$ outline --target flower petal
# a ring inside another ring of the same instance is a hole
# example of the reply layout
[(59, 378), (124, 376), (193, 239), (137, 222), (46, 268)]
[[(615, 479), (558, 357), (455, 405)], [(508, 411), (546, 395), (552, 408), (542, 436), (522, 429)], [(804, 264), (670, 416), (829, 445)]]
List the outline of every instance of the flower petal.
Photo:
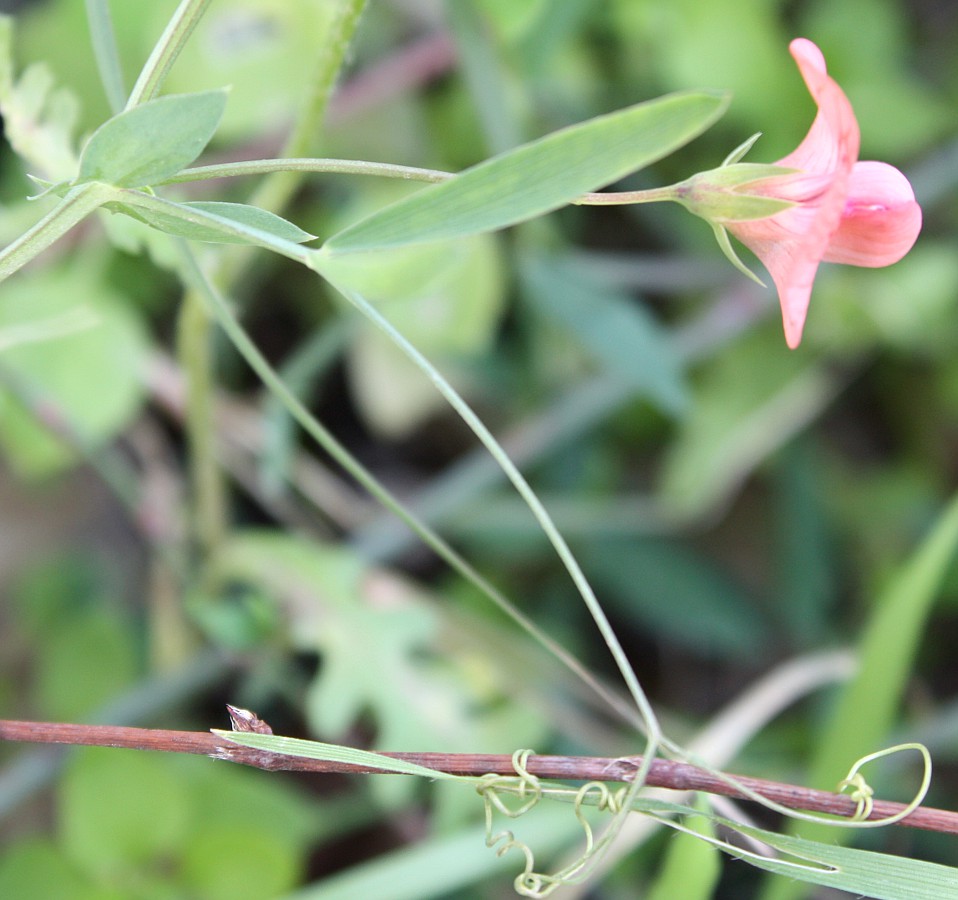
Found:
[(818, 106), (818, 112), (809, 132), (796, 150), (778, 162), (780, 166), (801, 170), (803, 175), (780, 179), (785, 183), (791, 181), (788, 199), (800, 199), (800, 205), (763, 220), (726, 224), (728, 230), (757, 254), (771, 274), (779, 295), (787, 345), (793, 349), (800, 343), (814, 278), (832, 237), (839, 227), (844, 210), (849, 181), (858, 154), (860, 137), (858, 125), (850, 103), (838, 84), (829, 77), (821, 51), (810, 40), (799, 38), (791, 42), (790, 49), (810, 93)]
[(844, 212), (838, 228), (831, 237), (824, 257), (825, 261), (868, 267), (881, 267), (899, 261), (914, 245), (922, 226), (922, 214), (908, 179), (896, 168), (884, 162), (858, 162), (852, 170)]

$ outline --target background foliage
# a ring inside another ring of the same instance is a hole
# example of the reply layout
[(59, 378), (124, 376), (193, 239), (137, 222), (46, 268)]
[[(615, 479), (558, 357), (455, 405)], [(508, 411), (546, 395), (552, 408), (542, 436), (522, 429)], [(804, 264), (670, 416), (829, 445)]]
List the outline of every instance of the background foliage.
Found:
[[(816, 40), (859, 114), (863, 158), (887, 159), (909, 174), (926, 216), (917, 248), (892, 270), (822, 269), (801, 349), (786, 351), (774, 296), (743, 280), (716, 252), (709, 229), (677, 208), (568, 209), (506, 233), (386, 252), (352, 278), (471, 401), (539, 491), (596, 587), (670, 735), (734, 771), (804, 783), (827, 733), (839, 759), (858, 755), (828, 723), (836, 690), (814, 693), (754, 736), (700, 738), (719, 712), (786, 657), (854, 645), (865, 632), (879, 669), (913, 628), (918, 642), (883, 695), (879, 746), (907, 738), (926, 741), (937, 760), (932, 805), (956, 806), (958, 571), (923, 605), (903, 597), (898, 629), (875, 614), (901, 596), (901, 573), (955, 491), (958, 408), (958, 256), (955, 239), (958, 180), (958, 12), (950, 2), (887, 0), (612, 0), (495, 0), (444, 4), (410, 1), (372, 4), (363, 19), (316, 154), (458, 170), (547, 131), (677, 89), (732, 89), (730, 112), (703, 138), (625, 182), (627, 188), (665, 184), (714, 165), (753, 131), (766, 133), (749, 159), (774, 161), (798, 144), (814, 112), (785, 48), (796, 34)], [(382, 749), (633, 753), (636, 736), (603, 716), (563, 672), (313, 450), (222, 339), (214, 347), (218, 392), (208, 431), (228, 480), (224, 529), (198, 532), (183, 420), (187, 401), (176, 343), (181, 295), (165, 242), (131, 219), (106, 215), (74, 232), (0, 291), (0, 717), (204, 728), (223, 725), (225, 700), (253, 708), (281, 732)], [(483, 848), (478, 803), (465, 790), (390, 778), (308, 780), (236, 770), (215, 763), (92, 749), (59, 759), (0, 751), (0, 896), (179, 898), (503, 896), (516, 868)], [(550, 632), (610, 679), (616, 677), (588, 617), (533, 520), (431, 385), (381, 337), (300, 269), (261, 253), (246, 263), (233, 295), (255, 340), (298, 394), (359, 458)], [(276, 156), (304, 97), (317, 37), (327, 29), (330, 5), (318, 0), (223, 0), (213, 4), (163, 88), (172, 94), (233, 86), (209, 160)], [(75, 141), (109, 117), (80, 0), (37, 0), (16, 14), (15, 77), (0, 78), (4, 116), (30, 121), (41, 172), (2, 149), (0, 240), (9, 243), (44, 212), (25, 173), (68, 178), (75, 169)], [(593, 897), (745, 897), (764, 877), (740, 865), (682, 864), (684, 844), (653, 835), (593, 890)], [(416, 187), (334, 174), (308, 178), (285, 215), (321, 238)], [(127, 82), (131, 84), (176, 3), (111, 4)], [(855, 836), (858, 845), (952, 864), (955, 842), (902, 830)], [(567, 851), (578, 838), (562, 817), (543, 812), (533, 830), (542, 853)], [(183, 199), (248, 200), (248, 180), (179, 187)], [(917, 773), (888, 766), (877, 787), (906, 799)], [(832, 788), (844, 771), (815, 775)]]

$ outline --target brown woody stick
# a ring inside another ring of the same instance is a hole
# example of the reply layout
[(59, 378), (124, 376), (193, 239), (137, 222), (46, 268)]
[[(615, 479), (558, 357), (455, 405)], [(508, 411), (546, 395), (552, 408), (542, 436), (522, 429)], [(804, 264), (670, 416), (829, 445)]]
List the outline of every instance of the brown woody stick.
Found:
[[(36, 743), (56, 743), (186, 753), (204, 755), (267, 770), (286, 770), (323, 773), (384, 774), (380, 769), (290, 756), (234, 745), (210, 733), (128, 727), (0, 720), (0, 740)], [(528, 772), (542, 778), (583, 781), (631, 782), (642, 757), (615, 758), (530, 755), (527, 765)], [(746, 776), (732, 776), (742, 785), (766, 798), (791, 809), (827, 813), (850, 818), (855, 814), (856, 804), (849, 796)], [(650, 786), (686, 791), (701, 791), (745, 800), (749, 798), (714, 774), (687, 763), (657, 758), (652, 764), (647, 781)], [(430, 752), (386, 752), (382, 755), (457, 775), (514, 774), (511, 755), (453, 754)], [(958, 813), (921, 806), (896, 824), (932, 831), (958, 834)], [(900, 803), (875, 799), (870, 819), (893, 816), (906, 806)], [(238, 730), (256, 731), (265, 730), (254, 726)]]

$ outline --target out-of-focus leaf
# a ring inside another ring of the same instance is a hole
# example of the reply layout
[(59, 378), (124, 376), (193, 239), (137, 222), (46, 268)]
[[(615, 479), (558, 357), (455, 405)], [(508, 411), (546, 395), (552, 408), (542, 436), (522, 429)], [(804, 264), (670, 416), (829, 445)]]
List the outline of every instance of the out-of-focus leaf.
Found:
[[(484, 827), (471, 827), (445, 835), (433, 835), (417, 843), (383, 855), (368, 863), (355, 866), (286, 896), (283, 900), (354, 900), (358, 898), (388, 897), (392, 900), (427, 900), (461, 895), (464, 889), (497, 874), (518, 874), (521, 870), (521, 854), (513, 853), (498, 856), (486, 846)], [(518, 821), (510, 820), (509, 827), (515, 830), (534, 847), (538, 857), (549, 858), (561, 851), (572, 851), (583, 832), (566, 804), (541, 805)]]
[(472, 167), (447, 182), (431, 185), (330, 237), (313, 262), (321, 273), (330, 258), (338, 254), (467, 236), (504, 228), (559, 208), (584, 193), (602, 187), (670, 153), (701, 133), (721, 115), (729, 100), (722, 94), (687, 93), (671, 95), (611, 113), (561, 130)]
[[(730, 89), (734, 98), (728, 115), (737, 122), (747, 121), (749, 128), (755, 123), (775, 123), (776, 128), (768, 127), (762, 145), (767, 160), (777, 159), (792, 150), (814, 117), (813, 103), (806, 99), (807, 122), (801, 117), (803, 86), (786, 49), (788, 37), (782, 33), (775, 7), (764, 0), (715, 0), (706, 4), (693, 0), (679, 0), (662, 5), (637, 3), (632, 0), (616, 0), (611, 4), (619, 35), (632, 52), (625, 54), (625, 64), (633, 64), (633, 78), (648, 78), (650, 70), (658, 82), (674, 90), (706, 86)], [(787, 118), (780, 113), (784, 107), (792, 112)]]
[(260, 814), (244, 819), (237, 817), (234, 821), (205, 828), (192, 836), (185, 849), (181, 864), (181, 878), (188, 891), (188, 896), (211, 900), (255, 900), (280, 896), (296, 885), (300, 875), (301, 860), (298, 851), (278, 835), (263, 828)]
[(34, 63), (26, 69), (18, 80), (14, 79), (12, 57), (13, 19), (3, 16), (0, 20), (0, 112), (3, 116), (4, 134), (13, 148), (37, 174), (55, 180), (68, 179), (75, 174), (77, 161), (73, 143), (79, 102), (69, 89), (54, 87), (55, 79), (46, 63)]
[[(844, 687), (823, 734), (816, 742), (816, 751), (808, 780), (812, 787), (832, 789), (858, 758), (881, 749), (893, 724), (895, 714), (908, 681), (916, 653), (933, 603), (938, 596), (942, 580), (958, 549), (958, 497), (943, 512), (931, 532), (908, 560), (903, 563), (876, 604), (860, 643), (858, 668), (854, 676)], [(848, 840), (851, 832), (813, 823), (796, 823), (795, 831), (805, 839), (828, 841), (833, 844)], [(770, 885), (767, 897), (780, 900), (796, 896), (796, 890), (787, 880), (780, 880)], [(892, 893), (873, 894), (867, 890), (868, 895), (899, 900), (920, 894)], [(958, 870), (948, 868), (951, 892), (958, 892)], [(915, 860), (901, 860), (903, 873)], [(950, 896), (946, 890), (938, 896)]]
[(211, 829), (219, 829), (240, 821), (251, 822), (298, 854), (306, 852), (319, 822), (325, 818), (324, 804), (315, 802), (314, 798), (302, 792), (295, 784), (258, 771), (236, 766), (217, 766), (207, 767), (195, 765), (182, 774), (189, 779), (189, 792), (193, 808), (191, 818), (193, 832), (199, 833)]
[[(389, 338), (371, 326), (359, 330), (348, 351), (349, 377), (350, 389), (366, 423), (377, 435), (390, 440), (401, 440), (412, 435), (433, 417), (448, 409), (448, 404), (435, 387)], [(438, 360), (444, 375), (459, 392), (467, 389), (467, 385), (459, 370), (453, 365), (443, 365)]]
[(523, 280), (527, 295), (542, 314), (559, 323), (610, 374), (620, 377), (641, 395), (645, 394), (662, 409), (673, 414), (681, 413), (689, 401), (679, 359), (666, 332), (643, 307), (629, 297), (601, 284), (574, 265), (554, 259), (532, 261), (523, 269)]
[[(361, 294), (374, 301), (383, 314), (420, 350), (434, 361), (458, 389), (466, 389), (461, 367), (487, 350), (495, 334), (504, 303), (504, 283), (501, 271), (502, 260), (491, 237), (477, 236), (461, 241), (404, 248), (382, 252), (383, 266), (363, 266), (349, 282), (362, 284)], [(410, 435), (428, 418), (447, 408), (446, 401), (430, 382), (389, 339), (371, 324), (362, 323), (348, 349), (350, 385), (365, 420), (380, 434), (396, 440)], [(341, 260), (351, 266), (364, 257), (346, 256)]]
[(77, 865), (97, 878), (113, 879), (146, 864), (157, 865), (182, 849), (188, 836), (189, 792), (187, 784), (177, 776), (170, 758), (160, 754), (126, 753), (104, 748), (84, 748), (72, 758), (63, 781), (58, 809), (60, 839), (65, 852)]
[(79, 177), (80, 181), (101, 181), (120, 187), (137, 187), (150, 185), (175, 174), (198, 157), (214, 134), (226, 104), (226, 93), (223, 89), (198, 93), (164, 96), (120, 113), (101, 125), (90, 138), (81, 153)]
[(7, 898), (70, 898), (74, 900), (123, 900), (122, 890), (95, 886), (81, 871), (67, 860), (54, 844), (42, 838), (27, 838), (7, 843), (0, 858), (0, 896)]
[(823, 635), (827, 620), (827, 610), (836, 597), (836, 555), (826, 505), (826, 488), (821, 479), (823, 462), (807, 441), (798, 440), (784, 450), (773, 475), (773, 530), (776, 567), (775, 585), (771, 593), (776, 599), (771, 615), (786, 627), (794, 642), (800, 645), (808, 645)]
[(652, 539), (609, 538), (584, 547), (579, 556), (594, 583), (601, 587), (609, 605), (643, 625), (663, 640), (713, 655), (735, 657), (765, 643), (766, 629), (744, 590), (698, 556), (671, 543)]
[(369, 300), (419, 349), (426, 354), (467, 355), (483, 352), (491, 342), (503, 308), (504, 294), (503, 259), (493, 238), (483, 235), (464, 240), (398, 248), (377, 253), (374, 265), (366, 256), (346, 256), (335, 261), (335, 282), (344, 284)]
[[(311, 63), (315, 60), (318, 44), (329, 32), (337, 8), (327, 0), (297, 0), (293, 3), (258, 0), (211, 4), (168, 75), (166, 86), (171, 92), (183, 92), (226, 85), (231, 85), (231, 99), (218, 132), (226, 139), (241, 144), (264, 134), (282, 131), (300, 113), (312, 87)], [(135, 16), (149, 25), (146, 31), (152, 41), (161, 32), (170, 16), (171, 8), (158, 3), (136, 4)]]
[(901, 352), (918, 353), (925, 357), (951, 358), (958, 333), (958, 259), (950, 242), (923, 239), (906, 257), (894, 266), (879, 270), (838, 267), (823, 273), (817, 281), (808, 333), (811, 343), (856, 352), (873, 347), (877, 341)]
[(730, 497), (757, 465), (800, 430), (829, 403), (839, 385), (824, 367), (801, 353), (783, 354), (780, 335), (767, 330), (749, 335), (701, 371), (702, 386), (694, 393), (694, 402), (666, 459), (661, 487), (661, 499), (675, 516), (695, 518)]
[[(680, 831), (669, 839), (659, 875), (645, 896), (647, 900), (711, 900), (722, 871), (720, 851), (709, 842)], [(709, 816), (691, 816), (686, 819), (685, 825), (699, 834), (715, 838), (715, 828)], [(705, 806), (705, 800), (699, 799), (695, 806), (702, 810)]]
[(34, 701), (43, 715), (53, 720), (68, 721), (80, 720), (127, 688), (137, 674), (136, 656), (132, 632), (116, 614), (104, 608), (92, 608), (72, 615), (66, 614), (45, 633), (37, 651), (34, 692)]
[[(56, 432), (59, 420), (84, 450), (91, 451), (117, 433), (135, 413), (143, 394), (140, 373), (146, 349), (139, 323), (89, 267), (73, 266), (68, 273), (61, 269), (24, 273), (5, 284), (0, 309), (0, 335), (7, 329), (31, 329), (42, 337), (46, 326), (83, 317), (83, 327), (72, 330), (57, 327), (44, 339), (21, 343), (0, 352), (0, 442), (13, 465), (25, 475), (41, 476), (73, 462), (76, 452), (36, 421), (37, 414), (51, 417)], [(23, 403), (33, 408), (29, 413)]]

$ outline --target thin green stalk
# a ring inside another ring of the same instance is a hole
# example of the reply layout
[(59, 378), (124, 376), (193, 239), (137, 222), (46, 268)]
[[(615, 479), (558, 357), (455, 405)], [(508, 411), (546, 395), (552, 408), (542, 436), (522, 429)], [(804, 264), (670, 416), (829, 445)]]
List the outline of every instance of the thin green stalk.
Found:
[(317, 143), (318, 133), (323, 124), (335, 83), (340, 74), (349, 48), (368, 0), (335, 0), (335, 9), (330, 27), (321, 46), (306, 102), (284, 147), (284, 156), (298, 156), (306, 154)]
[(432, 183), (446, 181), (454, 177), (454, 173), (431, 169), (356, 160), (299, 158), (280, 158), (237, 162), (202, 166), (185, 169), (158, 184), (162, 185), (228, 177), (264, 175), (286, 172), (340, 174), (386, 177)]
[(567, 544), (534, 491), (482, 421), (435, 367), (385, 318), (361, 295), (342, 285), (333, 283), (335, 287), (350, 301), (361, 314), (380, 329), (430, 380), (484, 445), (505, 473), (534, 515), (570, 575), (610, 651), (646, 726), (649, 746), (646, 756), (654, 756), (662, 737), (659, 724), (652, 708), (598, 599)]
[(665, 187), (642, 190), (619, 192), (609, 192), (587, 193), (572, 201), (575, 205), (628, 205), (646, 203), (677, 201), (677, 193), (675, 184)]
[[(308, 155), (319, 143), (319, 136), (335, 83), (343, 66), (347, 52), (368, 0), (331, 0), (335, 7), (329, 29), (324, 36), (303, 107), (281, 153), (285, 157), (298, 157)], [(301, 183), (301, 174), (297, 172), (276, 174), (265, 180), (254, 193), (250, 201), (252, 205), (279, 213), (286, 207)]]
[(221, 545), (227, 526), (225, 487), (215, 448), (213, 337), (210, 315), (202, 298), (192, 289), (187, 289), (183, 298), (178, 321), (178, 357), (186, 377), (187, 390), (185, 419), (188, 442), (190, 448), (189, 461), (193, 491), (193, 532), (203, 558), (207, 558)]
[[(354, 318), (337, 317), (304, 341), (283, 364), (278, 371), (279, 376), (296, 397), (305, 397), (313, 386), (341, 354), (355, 322)], [(290, 477), (290, 471), (297, 433), (295, 423), (281, 400), (270, 393), (262, 412), (265, 435), (265, 443), (259, 466), (259, 479), (265, 491), (274, 496), (280, 493), (283, 485)]]
[(112, 187), (98, 183), (87, 183), (71, 189), (58, 205), (32, 227), (0, 252), (0, 281), (5, 279), (25, 265), (99, 207), (110, 199), (114, 191)]
[(126, 94), (110, 10), (107, 0), (86, 0), (87, 17), (93, 49), (103, 87), (111, 110), (114, 114), (120, 112), (124, 106)]
[[(195, 289), (188, 289), (184, 295), (179, 319), (178, 354), (187, 382), (186, 427), (193, 498), (192, 532), (202, 559), (209, 558), (221, 544), (228, 527), (226, 486), (216, 453), (213, 415), (215, 382), (213, 352), (213, 329), (207, 305)], [(209, 222), (209, 217), (153, 195), (137, 191), (122, 191), (122, 199), (130, 204), (178, 216), (189, 221)], [(298, 245), (264, 234), (264, 246), (304, 263), (306, 251)], [(217, 224), (240, 235), (248, 236), (248, 231), (231, 226), (229, 221), (214, 217)]]
[(256, 347), (234, 314), (228, 302), (203, 273), (186, 243), (178, 239), (181, 258), (181, 274), (185, 281), (204, 298), (212, 314), (240, 354), (272, 393), (282, 401), (290, 413), (312, 438), (367, 491), (408, 525), (440, 558), (483, 593), (545, 649), (551, 653), (593, 690), (606, 704), (626, 722), (637, 727), (642, 723), (635, 710), (604, 685), (568, 651), (543, 632), (437, 534), (405, 508), (399, 500), (350, 454), (322, 424), (318, 422), (282, 380)]
[(143, 67), (126, 103), (126, 108), (130, 109), (154, 98), (172, 66), (193, 31), (205, 12), (210, 0), (182, 0), (166, 28)]

